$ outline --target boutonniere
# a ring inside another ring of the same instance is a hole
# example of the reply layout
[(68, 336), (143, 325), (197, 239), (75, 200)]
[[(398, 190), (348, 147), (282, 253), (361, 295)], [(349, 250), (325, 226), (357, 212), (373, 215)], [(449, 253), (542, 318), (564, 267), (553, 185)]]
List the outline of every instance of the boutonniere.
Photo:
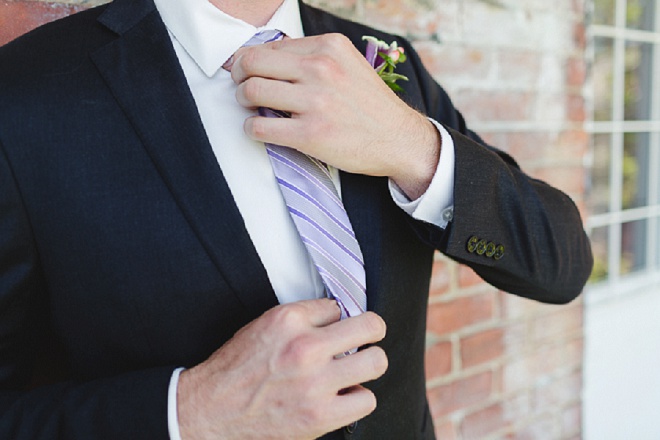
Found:
[(407, 58), (403, 48), (398, 46), (396, 40), (389, 44), (372, 36), (364, 36), (361, 38), (367, 42), (367, 46), (365, 56), (367, 60), (377, 72), (378, 74), (393, 91), (398, 92), (403, 90), (397, 83), (398, 80), (408, 81), (407, 77), (394, 72), (397, 65), (406, 61)]

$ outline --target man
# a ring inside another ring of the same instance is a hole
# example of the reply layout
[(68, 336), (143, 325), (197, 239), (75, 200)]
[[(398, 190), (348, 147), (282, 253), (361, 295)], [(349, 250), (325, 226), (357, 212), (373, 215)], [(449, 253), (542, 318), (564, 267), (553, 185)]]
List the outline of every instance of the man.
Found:
[[(435, 84), (408, 43), (398, 38), (409, 59), (396, 70), (410, 79), (398, 96), (389, 90), (363, 57), (364, 34), (391, 41), (396, 38), (289, 0), (157, 0), (119, 0), (51, 24), (0, 49), (0, 381), (2, 385), (0, 437), (96, 439), (313, 438), (434, 439), (425, 393), (423, 362), (427, 294), (434, 248), (476, 270), (485, 280), (512, 293), (547, 302), (564, 304), (580, 293), (593, 261), (577, 210), (565, 194), (523, 174), (510, 156), (486, 145), (470, 131), (442, 89)], [(342, 320), (335, 300), (323, 299), (325, 288), (292, 223), (262, 143), (290, 146), (328, 164), (364, 256), (368, 312)], [(291, 38), (259, 46), (241, 48), (260, 29), (278, 29)], [(255, 116), (255, 107), (290, 111), (293, 117), (280, 119)], [(361, 346), (355, 354), (337, 356)]]

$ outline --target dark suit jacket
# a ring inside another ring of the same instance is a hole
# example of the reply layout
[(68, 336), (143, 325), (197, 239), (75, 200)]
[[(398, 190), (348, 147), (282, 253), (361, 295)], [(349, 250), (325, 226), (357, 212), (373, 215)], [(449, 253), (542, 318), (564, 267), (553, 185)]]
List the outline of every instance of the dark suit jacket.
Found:
[[(151, 0), (118, 0), (108, 6), (89, 10), (43, 27), (0, 49), (0, 426), (0, 438), (135, 439), (167, 439), (167, 387), (174, 367), (194, 365), (206, 358), (241, 327), (278, 303), (215, 158), (166, 30)], [(343, 198), (365, 255), (369, 306), (388, 323), (388, 335), (381, 345), (389, 355), (389, 372), (369, 385), (378, 398), (378, 410), (360, 422), (353, 437), (363, 439), (432, 439), (433, 431), (426, 400), (423, 362), (428, 288), (434, 248), (475, 269), (485, 280), (504, 290), (545, 302), (564, 303), (578, 295), (591, 269), (591, 253), (575, 205), (562, 193), (522, 173), (510, 157), (486, 145), (469, 130), (443, 90), (433, 81), (408, 43), (400, 39), (410, 58), (398, 71), (410, 77), (403, 98), (450, 129), (456, 145), (455, 219), (445, 231), (413, 220), (395, 206), (388, 193), (386, 179), (342, 173)], [(305, 33), (342, 32), (364, 51), (361, 35), (369, 34), (388, 40), (395, 38), (302, 5)], [(504, 257), (497, 259), (476, 240), (468, 242), (472, 236), (505, 246)]]

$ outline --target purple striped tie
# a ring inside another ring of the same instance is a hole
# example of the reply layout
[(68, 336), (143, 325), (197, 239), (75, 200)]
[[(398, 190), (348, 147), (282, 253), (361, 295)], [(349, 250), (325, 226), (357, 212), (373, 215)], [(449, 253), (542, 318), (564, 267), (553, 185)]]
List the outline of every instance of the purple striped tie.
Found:
[[(294, 149), (266, 143), (266, 148), (276, 177), (286, 204), (302, 240), (306, 247), (322, 279), (328, 296), (334, 298), (340, 306), (342, 319), (363, 313), (366, 309), (366, 283), (363, 256), (349, 219), (327, 167), (324, 163)], [(276, 30), (267, 30), (258, 33), (243, 46), (251, 46), (279, 40), (283, 37), (283, 33)], [(269, 117), (290, 117), (288, 113), (261, 107), (258, 114)]]

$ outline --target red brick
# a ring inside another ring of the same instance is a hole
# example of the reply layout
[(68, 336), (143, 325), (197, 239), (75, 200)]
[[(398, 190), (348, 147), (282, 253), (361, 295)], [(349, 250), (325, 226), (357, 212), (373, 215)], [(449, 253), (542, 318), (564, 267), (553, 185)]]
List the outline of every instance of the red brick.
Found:
[(486, 90), (479, 90), (471, 89), (469, 90), (464, 90), (454, 94), (454, 100), (457, 106), (465, 115), (468, 121), (516, 121), (527, 120), (534, 111), (535, 94), (530, 92), (520, 91)]
[(452, 346), (451, 342), (440, 342), (427, 349), (425, 358), (426, 378), (429, 380), (448, 375), (452, 370)]
[(481, 322), (490, 320), (493, 316), (494, 312), (494, 303), (495, 295), (486, 292), (486, 294), (474, 295), (467, 297), (462, 297), (451, 301), (435, 303), (429, 306), (427, 326), (430, 332), (440, 335), (452, 332), (465, 327)]
[(484, 363), (503, 356), (504, 354), (504, 342), (502, 329), (492, 329), (477, 334), (462, 338), (460, 342), (461, 364), (463, 368), (467, 368)]
[(449, 420), (438, 422), (434, 422), (436, 438), (444, 440), (457, 440), (457, 431), (453, 421)]
[(569, 337), (581, 334), (581, 330), (583, 325), (583, 309), (580, 302), (576, 302), (568, 306), (547, 306), (549, 313), (540, 316), (534, 320), (532, 333), (534, 340), (541, 343), (545, 342), (556, 341), (563, 337)]
[(512, 50), (503, 50), (498, 53), (499, 79), (504, 82), (509, 83), (515, 83), (517, 88), (533, 88), (537, 87), (539, 76), (541, 72), (542, 62), (542, 53), (538, 51), (526, 50)]
[(459, 277), (459, 287), (462, 288), (473, 286), (479, 284), (484, 283), (483, 279), (477, 275), (475, 271), (467, 266), (463, 265), (460, 265), (458, 271)]
[(375, 1), (362, 2), (364, 14), (363, 20), (373, 24), (377, 27), (386, 29), (391, 32), (424, 38), (428, 38), (442, 30), (443, 33), (449, 32), (456, 33), (456, 16), (457, 8), (450, 4), (442, 8), (436, 8), (432, 2), (412, 2), (405, 0), (379, 0)]
[(532, 404), (530, 394), (526, 392), (508, 396), (502, 401), (504, 419), (515, 423), (516, 422), (527, 419), (530, 416)]
[(547, 343), (539, 345), (535, 353), (535, 361), (534, 374), (537, 376), (556, 376), (557, 372), (564, 371), (580, 366), (582, 362), (583, 348), (582, 337), (572, 340), (560, 340), (556, 343), (551, 345)]
[(582, 87), (586, 80), (587, 74), (587, 70), (586, 61), (582, 58), (578, 58), (574, 57), (567, 60), (566, 70), (567, 76), (566, 80), (568, 86), (577, 87)]
[(483, 81), (488, 75), (489, 71), (492, 67), (492, 60), (482, 49), (476, 48), (468, 48), (457, 46), (439, 46), (430, 42), (416, 44), (415, 46), (427, 69), (433, 74), (437, 74), (441, 80), (445, 79), (448, 81), (459, 78), (462, 82), (469, 81)]
[(579, 94), (573, 94), (566, 97), (567, 115), (569, 121), (576, 122), (581, 122), (585, 121), (586, 117), (586, 106), (585, 101), (583, 96)]
[(522, 321), (520, 322), (512, 323), (506, 326), (503, 338), (504, 348), (506, 356), (519, 358), (525, 354), (528, 350), (529, 330), (529, 326), (527, 321)]
[(446, 261), (435, 261), (433, 265), (432, 274), (429, 293), (431, 297), (443, 295), (450, 290), (450, 282), (451, 278), (450, 271), (452, 269)]
[(6, 1), (0, 1), (0, 45), (3, 45), (21, 35), (43, 24), (84, 9), (83, 7), (52, 4), (39, 2)]
[(428, 392), (428, 396), (432, 414), (435, 419), (457, 410), (482, 402), (490, 397), (492, 390), (492, 372), (486, 372), (455, 381), (449, 384), (432, 388)]
[(461, 438), (465, 440), (476, 439), (482, 438), (497, 431), (507, 425), (503, 416), (502, 404), (495, 404), (481, 410), (471, 413), (464, 418), (461, 424)]
[(575, 44), (575, 48), (584, 49), (586, 45), (586, 27), (583, 21), (579, 21), (575, 23), (573, 30), (573, 36)]
[(537, 387), (533, 393), (533, 408), (536, 414), (542, 414), (551, 410), (556, 411), (557, 409), (580, 400), (582, 389), (582, 373), (578, 371), (551, 381)]
[(518, 319), (532, 316), (539, 308), (539, 303), (534, 301), (501, 291), (499, 294), (501, 299), (502, 309), (503, 316), (507, 319)]

